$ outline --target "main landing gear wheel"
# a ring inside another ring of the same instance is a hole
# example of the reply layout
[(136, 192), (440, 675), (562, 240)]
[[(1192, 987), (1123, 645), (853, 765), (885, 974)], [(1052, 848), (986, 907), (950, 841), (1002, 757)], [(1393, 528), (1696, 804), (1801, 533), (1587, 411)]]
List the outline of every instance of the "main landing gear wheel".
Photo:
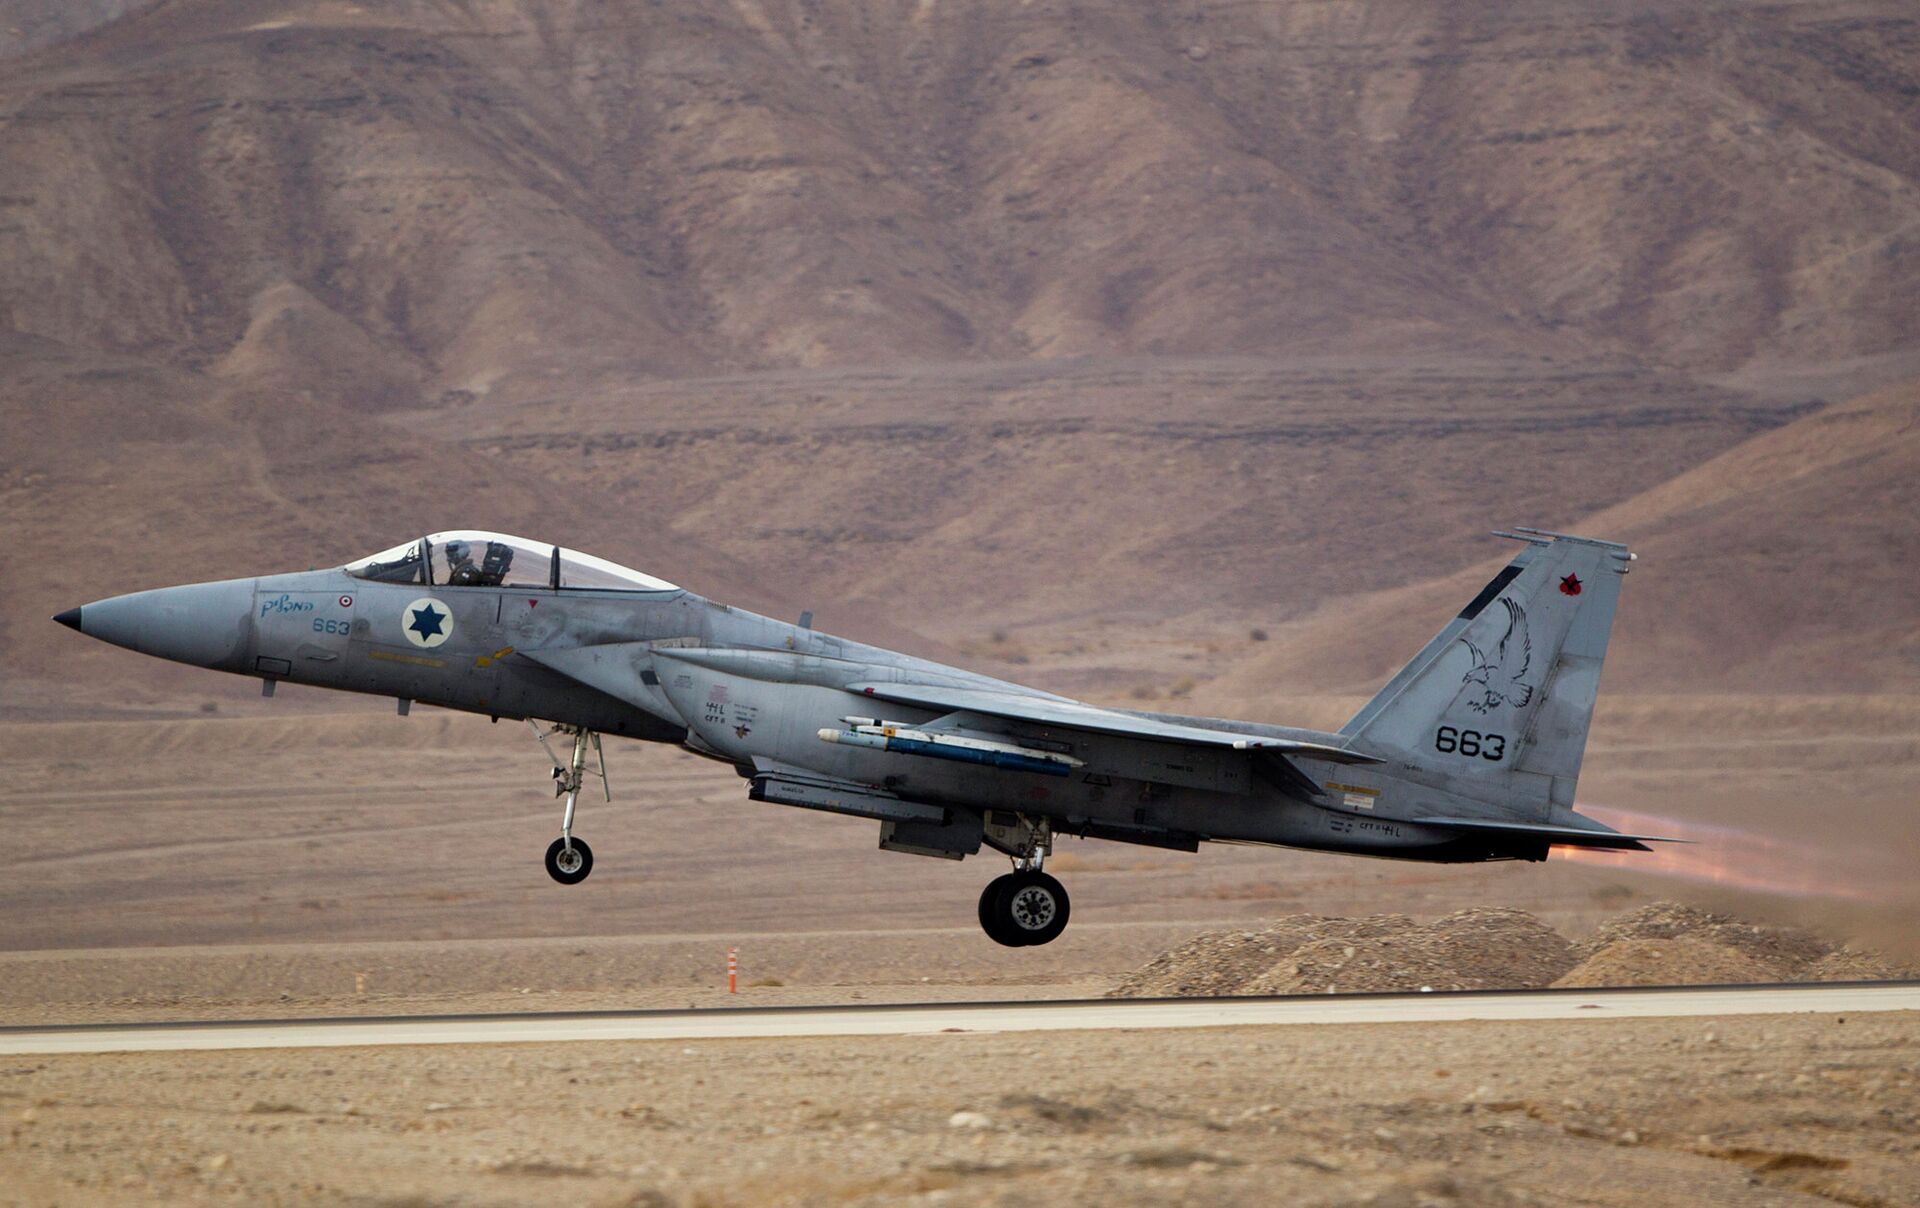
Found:
[(989, 883), (980, 899), (980, 920), (987, 935), (996, 942), (1009, 947), (1034, 946), (1049, 943), (1062, 933), (1069, 919), (1070, 899), (1063, 885), (1056, 878), (1037, 870), (1024, 870), (1004, 875)]
[(593, 859), (590, 847), (578, 837), (569, 839), (563, 838), (554, 840), (547, 850), (545, 860), (547, 871), (554, 880), (563, 884), (576, 884), (584, 880), (590, 873)]
[(996, 942), (1006, 946), (1020, 946), (1020, 941), (1009, 936), (1003, 936), (998, 927), (998, 917), (995, 911), (996, 898), (1012, 874), (1003, 874), (987, 883), (979, 897), (978, 918), (983, 931)]

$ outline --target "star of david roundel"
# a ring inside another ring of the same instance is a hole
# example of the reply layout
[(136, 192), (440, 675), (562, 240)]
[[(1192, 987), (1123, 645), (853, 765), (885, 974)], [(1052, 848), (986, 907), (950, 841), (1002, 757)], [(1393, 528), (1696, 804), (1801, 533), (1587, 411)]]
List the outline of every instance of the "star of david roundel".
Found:
[(451, 635), (454, 626), (451, 611), (442, 603), (430, 597), (423, 597), (412, 602), (402, 611), (401, 626), (408, 641), (418, 647), (429, 649), (442, 645)]

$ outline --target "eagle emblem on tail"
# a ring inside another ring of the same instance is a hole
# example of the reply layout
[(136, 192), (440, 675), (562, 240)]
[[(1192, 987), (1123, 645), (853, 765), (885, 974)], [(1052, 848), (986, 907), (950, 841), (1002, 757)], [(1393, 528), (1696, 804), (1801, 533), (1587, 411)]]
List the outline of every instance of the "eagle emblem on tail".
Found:
[(1531, 649), (1525, 610), (1511, 598), (1503, 597), (1498, 601), (1508, 613), (1508, 621), (1504, 634), (1491, 652), (1484, 651), (1470, 640), (1462, 639), (1472, 654), (1474, 662), (1463, 678), (1462, 683), (1478, 685), (1482, 692), (1466, 702), (1474, 712), (1485, 713), (1503, 703), (1522, 708), (1530, 702), (1535, 688), (1523, 681), (1530, 667)]

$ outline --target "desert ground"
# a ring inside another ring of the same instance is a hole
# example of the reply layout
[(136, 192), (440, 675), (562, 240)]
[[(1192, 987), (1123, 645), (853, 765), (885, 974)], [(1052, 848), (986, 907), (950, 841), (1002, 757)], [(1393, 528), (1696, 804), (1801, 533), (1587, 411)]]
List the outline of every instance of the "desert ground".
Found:
[[(1590, 757), (1592, 791), (1617, 808), (1717, 828), (1696, 864), (1421, 867), (1241, 847), (1163, 854), (1089, 843), (1064, 845), (1053, 865), (1075, 894), (1075, 923), (1046, 950), (1001, 950), (973, 927), (973, 894), (990, 868), (876, 852), (862, 823), (749, 803), (732, 772), (671, 750), (615, 748), (615, 801), (582, 814), (601, 863), (583, 886), (553, 886), (536, 861), (556, 817), (530, 735), (423, 708), (406, 719), (287, 688), (271, 702), (230, 694), (172, 716), (7, 725), (0, 733), (9, 839), (1, 910), (0, 1017), (5, 1023), (1096, 996), (1191, 937), (1295, 914), (1439, 916), (1474, 906), (1523, 907), (1573, 939), (1639, 902), (1675, 895), (1913, 958), (1905, 858), (1873, 811), (1838, 811), (1820, 842), (1793, 841), (1808, 793), (1844, 770), (1856, 805), (1898, 810), (1913, 776), (1912, 706), (1903, 698), (1618, 697), (1603, 712)], [(1394, 1204), (1909, 1203), (1919, 1194), (1920, 1017), (1826, 1015), (1711, 1020), (1395, 1026), (342, 1050), (13, 1059), (0, 1076), (0, 1202), (588, 1203), (662, 1205), (1077, 1202)], [(741, 993), (725, 993), (724, 949), (741, 951)], [(1326, 697), (1301, 706), (1315, 716), (1341, 713), (1352, 701)]]
[[(1627, 697), (1604, 701), (1581, 789), (1601, 810), (1701, 841), (1651, 857), (1437, 867), (1215, 844), (1193, 855), (1063, 838), (1052, 865), (1074, 894), (1074, 922), (1063, 940), (1043, 950), (1002, 950), (977, 934), (973, 903), (995, 860), (951, 862), (877, 851), (871, 824), (750, 802), (731, 770), (673, 749), (616, 744), (608, 751), (614, 802), (587, 801), (578, 826), (596, 847), (596, 873), (579, 887), (554, 886), (538, 860), (558, 821), (541, 752), (524, 726), (421, 708), (405, 719), (371, 702), (346, 711), (324, 691), (287, 688), (270, 701), (242, 696), (246, 681), (219, 679), (236, 694), (178, 716), (104, 722), (11, 723), (0, 729), (0, 807), (9, 825), (0, 903), (0, 1010), (7, 1022), (250, 1009), (453, 1009), (465, 1003), (684, 1005), (718, 989), (726, 946), (739, 947), (747, 982), (778, 999), (837, 994), (1088, 993), (1198, 930), (1296, 913), (1433, 917), (1478, 904), (1526, 909), (1573, 939), (1628, 906), (1676, 893), (1762, 921), (1801, 925), (1913, 961), (1912, 902), (1914, 707), (1906, 698)], [(1849, 787), (1808, 839), (1805, 813), (1839, 775)], [(1306, 703), (1309, 721), (1351, 708), (1343, 697)]]
[(1920, 1196), (1920, 1021), (1911, 1016), (1804, 1015), (1712, 1020), (1293, 1028), (900, 1038), (229, 1053), (31, 1059), (0, 1073), (0, 1166), (8, 1175), (0, 1197), (17, 1203), (306, 1202), (351, 1204), (568, 1203), (623, 1205), (1120, 1203), (1487, 1204), (1905, 1204)]

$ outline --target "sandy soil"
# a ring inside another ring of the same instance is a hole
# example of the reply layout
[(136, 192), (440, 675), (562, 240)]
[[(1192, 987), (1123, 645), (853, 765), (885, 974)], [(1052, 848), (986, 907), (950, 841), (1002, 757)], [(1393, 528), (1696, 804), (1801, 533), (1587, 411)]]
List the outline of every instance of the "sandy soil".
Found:
[[(529, 736), (425, 709), (402, 722), (374, 704), (338, 713), (317, 693), (136, 721), (0, 724), (0, 1021), (22, 1022), (1097, 995), (1156, 954), (1198, 934), (1298, 913), (1442, 915), (1475, 905), (1523, 908), (1575, 941), (1624, 909), (1671, 895), (1911, 956), (1898, 819), (1914, 776), (1909, 703), (1891, 699), (1610, 698), (1588, 757), (1593, 798), (1703, 831), (1692, 864), (1423, 866), (1234, 847), (1187, 855), (1068, 843), (1053, 864), (1075, 894), (1075, 925), (1048, 949), (1002, 950), (977, 934), (973, 898), (994, 865), (879, 854), (864, 823), (751, 804), (727, 770), (667, 750), (614, 749), (614, 805), (589, 803), (581, 822), (598, 855), (594, 877), (568, 890), (548, 882), (536, 859), (558, 819)], [(1888, 1017), (1355, 1029), (784, 1042), (112, 1057), (25, 1061), (0, 1071), (0, 1203), (203, 1201), (219, 1202), (708, 1204), (956, 1202), (1634, 1203), (1912, 1203), (1920, 1020)], [(1813, 799), (1825, 803), (1819, 840), (1790, 842)], [(741, 949), (741, 995), (724, 994), (725, 947)], [(1301, 720), (1337, 716), (1351, 702), (1305, 699)]]
[(149, 1203), (157, 1199), (228, 1203), (729, 1205), (738, 1204), (1584, 1204), (1903, 1204), (1920, 1196), (1920, 1020), (1911, 1015), (1844, 1018), (1830, 1015), (1675, 1021), (1237, 1029), (1188, 1033), (967, 1034), (929, 1038), (752, 1041), (147, 1055), (24, 1061), (0, 1074), (0, 1203)]
[[(524, 730), (430, 710), (399, 720), (373, 701), (340, 713), (323, 693), (288, 691), (236, 718), (224, 712), (105, 723), (0, 724), (0, 1021), (312, 1011), (475, 1009), (517, 999), (556, 1005), (685, 1005), (721, 987), (725, 947), (740, 947), (744, 982), (772, 999), (1091, 992), (1193, 934), (1301, 913), (1357, 916), (1399, 911), (1425, 921), (1475, 905), (1522, 908), (1573, 941), (1633, 905), (1676, 894), (1762, 922), (1793, 923), (1912, 962), (1910, 880), (1913, 705), (1902, 698), (1610, 698), (1604, 702), (1582, 786), (1593, 799), (1650, 816), (1635, 823), (1703, 840), (1657, 860), (1433, 867), (1253, 848), (1211, 847), (1194, 856), (1064, 840), (1052, 866), (1074, 893), (1075, 922), (1063, 940), (1043, 950), (1001, 950), (976, 932), (974, 901), (994, 861), (946, 862), (878, 852), (868, 823), (751, 803), (730, 771), (677, 752), (622, 744), (610, 750), (615, 803), (587, 802), (579, 825), (597, 852), (594, 877), (576, 888), (552, 885), (537, 860), (558, 821), (537, 748)], [(1335, 697), (1299, 703), (1300, 719), (1328, 723), (1351, 705)], [(1792, 841), (1813, 800), (1822, 802), (1820, 839)], [(1852, 787), (1842, 800), (1827, 788), (1843, 773)]]
[[(871, 823), (748, 802), (743, 781), (726, 768), (671, 750), (622, 744), (608, 748), (615, 802), (585, 801), (577, 828), (597, 853), (594, 876), (576, 888), (553, 885), (538, 859), (558, 825), (559, 807), (547, 794), (544, 759), (524, 728), (421, 709), (403, 721), (371, 702), (358, 711), (0, 726), (0, 812), (10, 838), (0, 862), (0, 951), (421, 942), (429, 949), (464, 940), (594, 936), (709, 937), (717, 945), (755, 934), (975, 929), (975, 898), (998, 861), (949, 862), (878, 852)], [(1193, 855), (1063, 839), (1052, 866), (1075, 892), (1076, 934), (1100, 923), (1195, 924), (1289, 912), (1310, 898), (1317, 909), (1359, 913), (1384, 891), (1408, 909), (1441, 912), (1473, 903), (1494, 882), (1519, 905), (1559, 916), (1599, 915), (1588, 890), (1616, 881), (1614, 873), (1540, 867), (1444, 868), (1220, 846)], [(963, 956), (942, 954), (943, 967), (974, 975)], [(781, 977), (802, 968), (760, 968)], [(1008, 955), (984, 943), (977, 955)]]

